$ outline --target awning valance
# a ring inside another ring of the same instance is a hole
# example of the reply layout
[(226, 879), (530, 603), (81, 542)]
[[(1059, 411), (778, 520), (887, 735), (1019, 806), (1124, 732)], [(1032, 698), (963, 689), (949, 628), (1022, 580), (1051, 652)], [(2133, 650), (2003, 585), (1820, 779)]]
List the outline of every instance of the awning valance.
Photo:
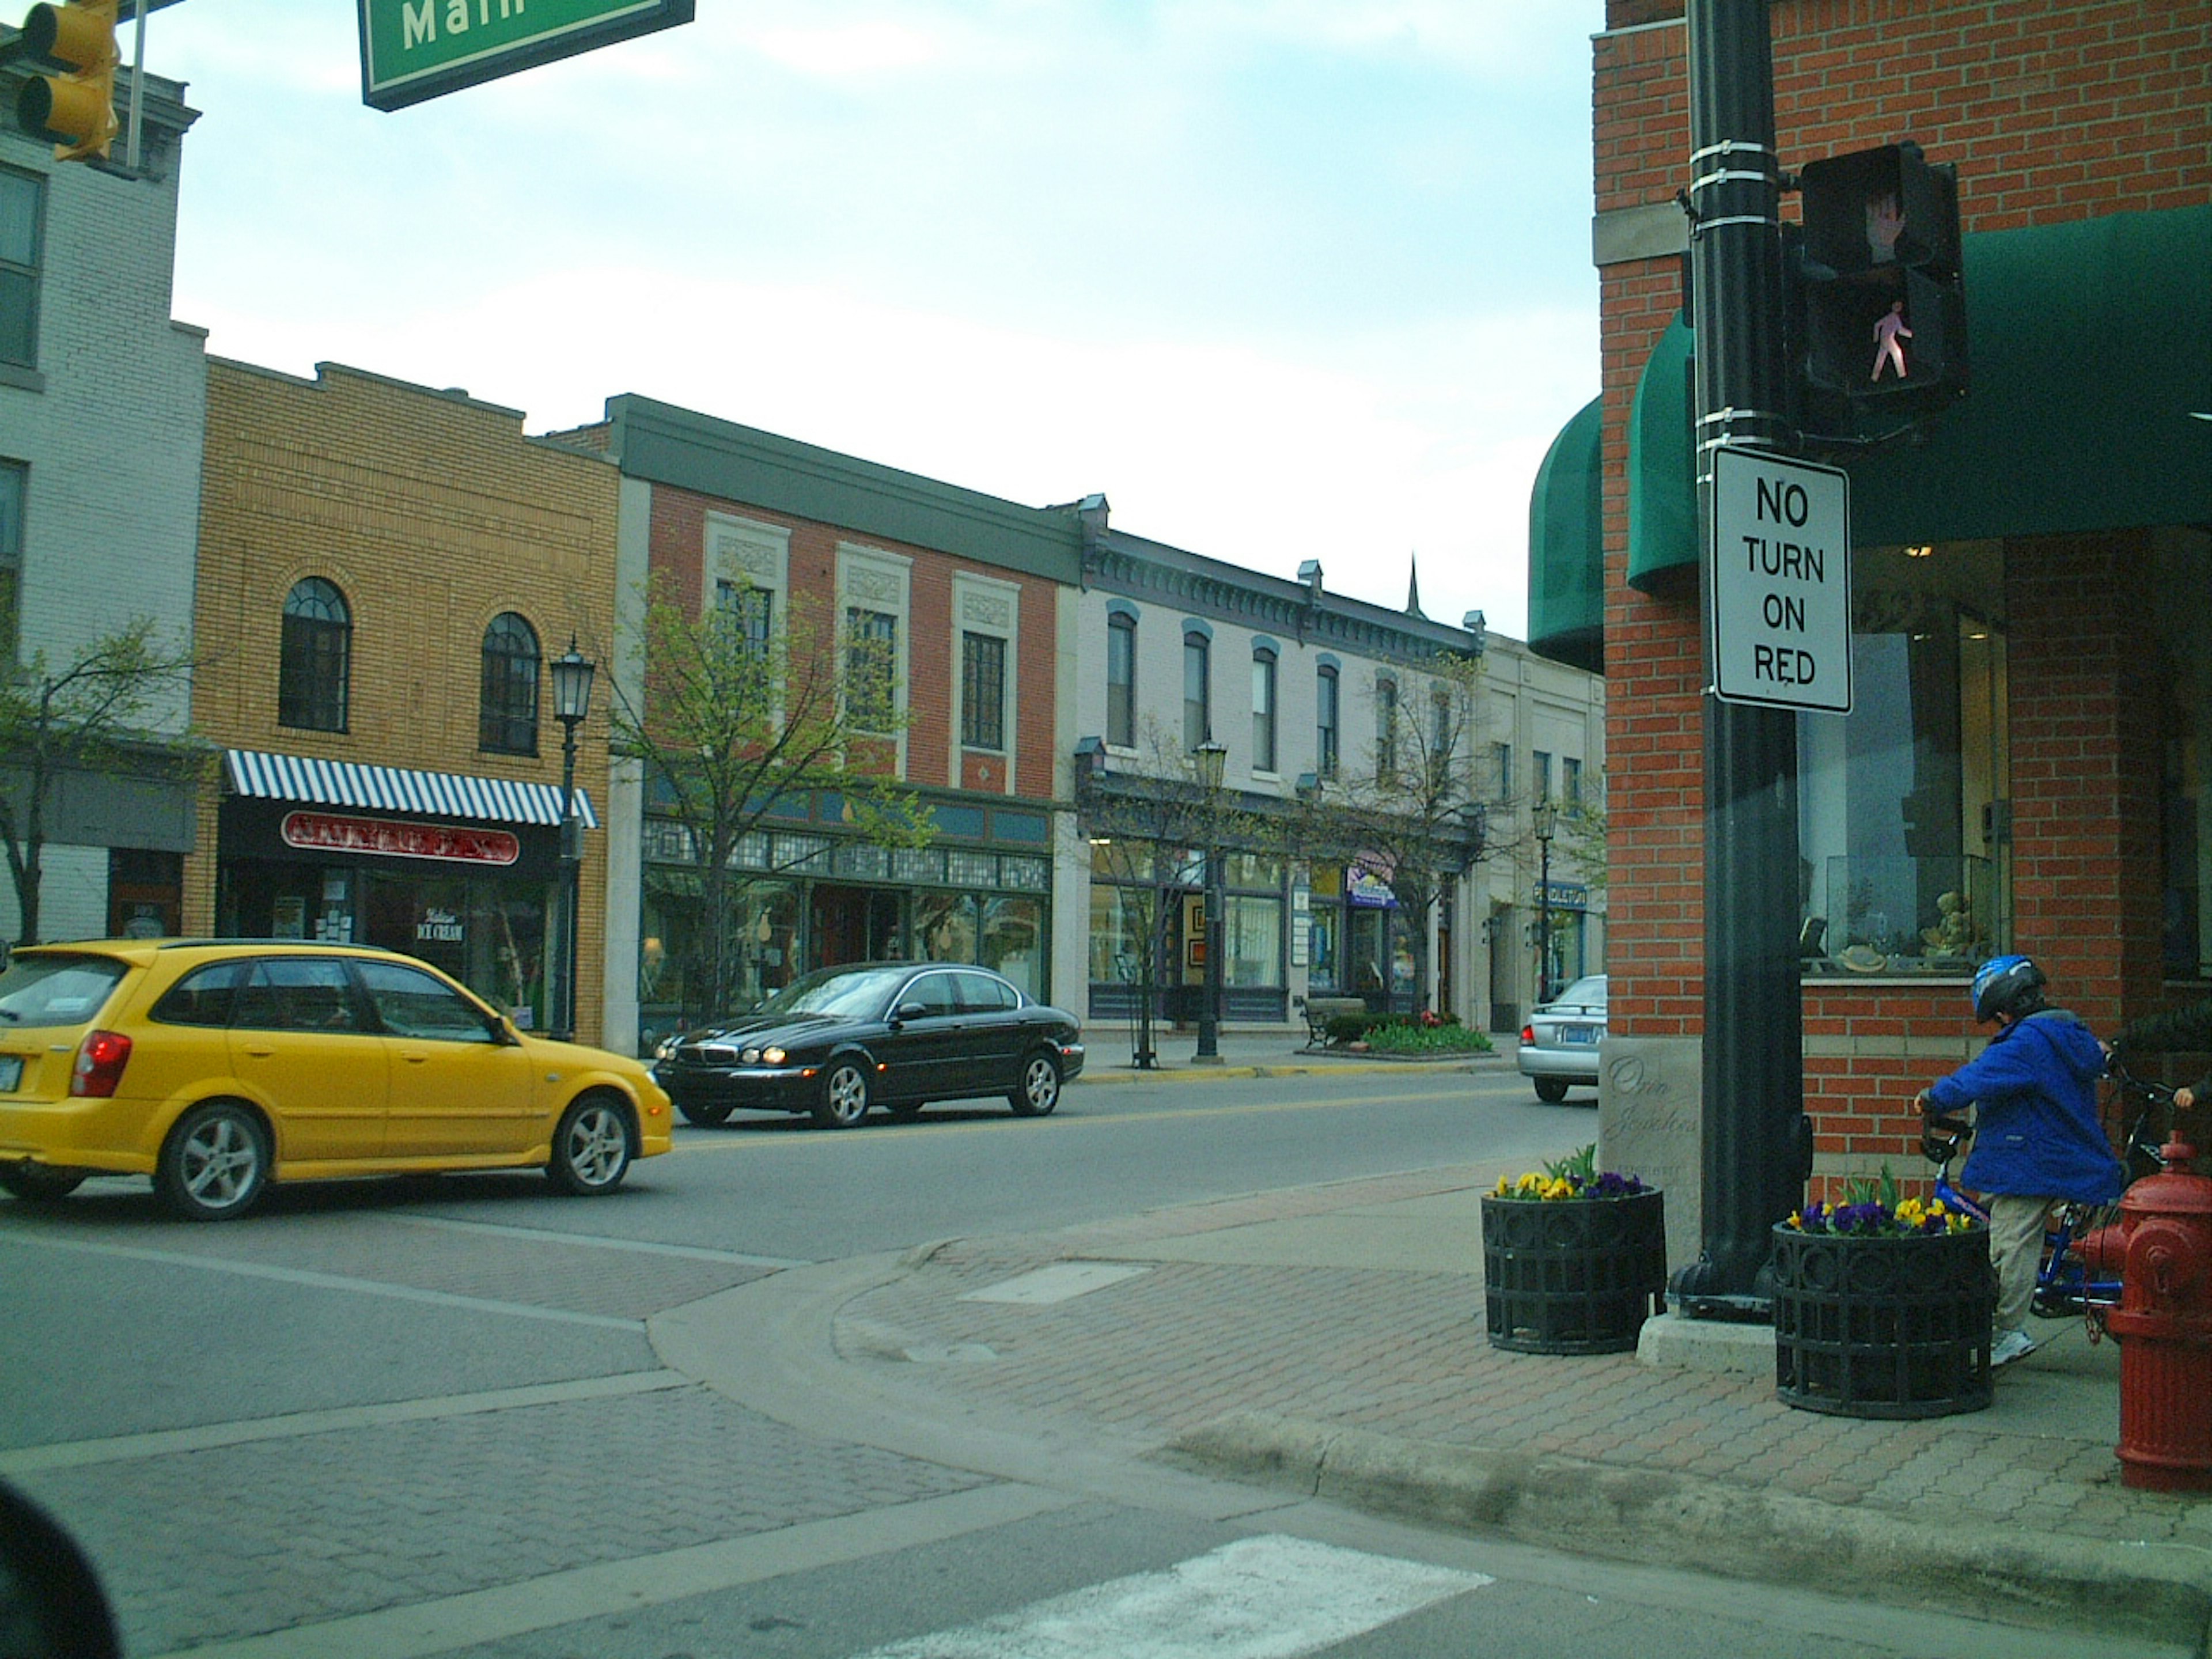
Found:
[[(420, 813), (496, 823), (558, 825), (563, 817), (562, 791), (557, 786), (240, 750), (225, 750), (225, 773), (231, 789), (239, 795), (322, 805)], [(589, 828), (599, 825), (587, 791), (576, 789), (577, 815)]]

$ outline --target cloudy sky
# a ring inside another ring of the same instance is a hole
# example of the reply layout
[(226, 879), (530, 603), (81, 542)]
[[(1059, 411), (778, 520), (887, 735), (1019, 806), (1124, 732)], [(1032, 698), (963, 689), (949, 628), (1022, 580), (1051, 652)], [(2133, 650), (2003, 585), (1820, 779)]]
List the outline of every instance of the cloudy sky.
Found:
[(148, 69), (184, 82), (201, 118), (186, 143), (175, 315), (210, 328), (216, 353), (301, 374), (330, 360), (521, 409), (532, 432), (597, 418), (608, 396), (631, 391), (1034, 506), (1105, 492), (1118, 527), (1285, 578), (1316, 557), (1333, 591), (1400, 606), (1414, 555), (1425, 612), (1449, 622), (1480, 607), (1496, 631), (1524, 635), (1528, 491), (1551, 436), (1597, 390), (1596, 283), (1589, 264), (1589, 36), (1603, 24), (1599, 0), (699, 0), (696, 22), (387, 114), (361, 105), (356, 7), (335, 0), (191, 0), (149, 17)]

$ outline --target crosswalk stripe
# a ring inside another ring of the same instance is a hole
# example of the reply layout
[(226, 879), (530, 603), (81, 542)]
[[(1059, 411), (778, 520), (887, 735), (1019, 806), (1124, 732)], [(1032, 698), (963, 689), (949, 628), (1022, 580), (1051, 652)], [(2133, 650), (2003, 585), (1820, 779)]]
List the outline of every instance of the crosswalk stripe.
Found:
[(1273, 1534), (1241, 1540), (1169, 1568), (1097, 1584), (972, 1625), (878, 1647), (860, 1659), (1092, 1659), (1109, 1653), (1119, 1659), (1295, 1659), (1372, 1630), (1439, 1601), (1492, 1583), (1491, 1577)]

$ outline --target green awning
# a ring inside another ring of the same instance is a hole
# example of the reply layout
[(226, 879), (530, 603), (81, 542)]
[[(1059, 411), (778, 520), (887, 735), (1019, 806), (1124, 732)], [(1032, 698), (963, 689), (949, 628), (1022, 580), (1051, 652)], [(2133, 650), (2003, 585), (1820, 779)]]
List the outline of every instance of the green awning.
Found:
[(2192, 418), (2192, 411), (2212, 410), (2212, 207), (2116, 216), (1963, 238), (1972, 374), (1967, 397), (1924, 427), (1925, 444), (1896, 443), (1844, 463), (1851, 473), (1855, 544), (1870, 546), (2212, 522), (2212, 422)]
[(1693, 419), (1692, 393), (1694, 334), (1686, 319), (1678, 313), (1656, 344), (1638, 385), (1630, 415), (1628, 438), (1628, 525), (1627, 582), (1642, 592), (1658, 593), (1680, 591), (1694, 581), (1698, 562), (1698, 527), (1691, 436)]
[[(2212, 422), (2193, 417), (2212, 409), (2212, 206), (2131, 214), (1966, 236), (1962, 240), (1973, 378), (1965, 399), (1897, 440), (1868, 450), (1820, 453), (1851, 474), (1854, 544), (1867, 547), (2212, 522)], [(1698, 559), (1689, 391), (1693, 334), (1679, 318), (1656, 343), (1640, 378), (1629, 419), (1627, 581), (1643, 592), (1678, 592), (1695, 577)]]
[(1528, 641), (1537, 655), (1601, 673), (1604, 605), (1602, 517), (1601, 399), (1594, 398), (1572, 417), (1556, 437), (1538, 472), (1530, 502)]

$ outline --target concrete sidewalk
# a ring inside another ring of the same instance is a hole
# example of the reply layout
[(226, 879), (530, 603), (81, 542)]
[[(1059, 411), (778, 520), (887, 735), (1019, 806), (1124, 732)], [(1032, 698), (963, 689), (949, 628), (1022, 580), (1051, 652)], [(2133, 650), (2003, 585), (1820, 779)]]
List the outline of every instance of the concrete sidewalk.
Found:
[(2212, 1607), (2212, 1503), (2126, 1488), (2116, 1459), (2119, 1355), (2075, 1322), (2038, 1322), (2042, 1349), (1996, 1376), (1996, 1405), (1982, 1413), (1911, 1422), (1863, 1421), (1798, 1412), (1774, 1398), (1771, 1332), (1746, 1332), (1753, 1371), (1697, 1369), (1620, 1356), (1529, 1356), (1493, 1350), (1484, 1337), (1479, 1199), (1503, 1170), (1467, 1167), (1253, 1195), (1046, 1234), (947, 1242), (907, 1254), (793, 1270), (660, 1316), (651, 1328), (665, 1361), (785, 1420), (1012, 1479), (1076, 1478), (1110, 1492), (1118, 1468), (1171, 1466), (1552, 1547), (2203, 1650)]

